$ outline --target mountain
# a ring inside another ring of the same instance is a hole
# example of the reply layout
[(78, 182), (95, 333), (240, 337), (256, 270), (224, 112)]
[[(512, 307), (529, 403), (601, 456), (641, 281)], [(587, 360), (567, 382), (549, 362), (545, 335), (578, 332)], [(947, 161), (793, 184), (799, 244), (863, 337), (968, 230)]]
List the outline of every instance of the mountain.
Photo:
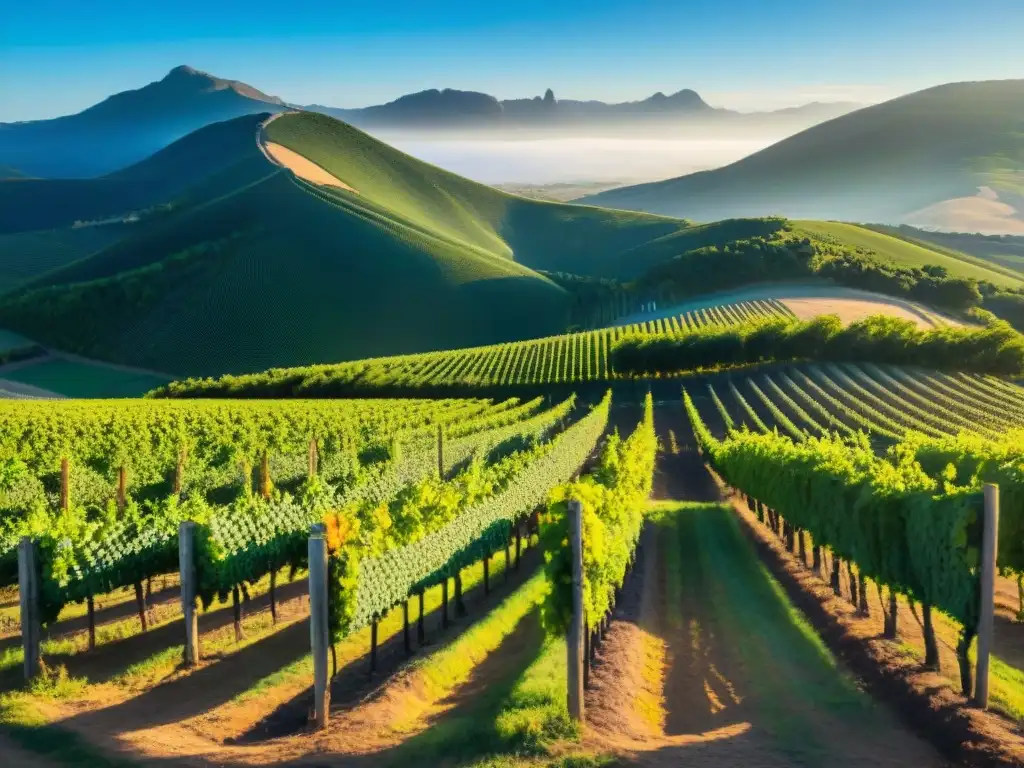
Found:
[(284, 102), (241, 82), (219, 78), (185, 66), (173, 68), (163, 79), (138, 89), (118, 93), (79, 113), (54, 119), (0, 124), (0, 166), (10, 166), (29, 176), (49, 178), (85, 178), (109, 173), (138, 161), (197, 129), (212, 123), (248, 114), (274, 112), (284, 109)]
[[(90, 180), (0, 180), (0, 280), (9, 265), (31, 263), (14, 248), (30, 248), (48, 267), (0, 298), (0, 325), (53, 347), (99, 359), (185, 375), (207, 375), (491, 343), (561, 332), (566, 327), (574, 298), (541, 271), (627, 279), (686, 249), (716, 244), (759, 231), (760, 222), (733, 222), (699, 227), (671, 218), (523, 199), (462, 178), (404, 154), (342, 122), (311, 112), (245, 116), (198, 130), (142, 162), (109, 176)], [(51, 227), (40, 241), (38, 229)]]
[(856, 109), (859, 105), (843, 103), (829, 104), (816, 103), (772, 112), (747, 114), (711, 107), (694, 90), (686, 89), (667, 95), (659, 92), (643, 100), (617, 103), (557, 99), (550, 88), (542, 96), (501, 101), (485, 93), (447, 89), (433, 89), (407, 95), (386, 104), (360, 108), (338, 108), (316, 104), (299, 107), (333, 116), (360, 127), (376, 131), (471, 130), (476, 131), (569, 130), (584, 134), (627, 130), (643, 126), (661, 130), (688, 124), (704, 129), (716, 127), (797, 129)]
[(730, 216), (749, 216), (776, 213), (794, 217), (856, 220), (886, 223), (928, 221), (930, 227), (982, 232), (1000, 217), (1024, 221), (1024, 79), (949, 84), (918, 92), (842, 116), (808, 129), (726, 167), (655, 183), (619, 188), (581, 199), (582, 203), (710, 220)]

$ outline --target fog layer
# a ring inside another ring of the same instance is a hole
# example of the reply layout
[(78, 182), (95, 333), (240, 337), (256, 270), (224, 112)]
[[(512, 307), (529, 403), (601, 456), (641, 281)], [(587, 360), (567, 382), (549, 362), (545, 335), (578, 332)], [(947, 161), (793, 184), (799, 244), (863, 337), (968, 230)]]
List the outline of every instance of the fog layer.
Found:
[(639, 139), (586, 137), (582, 138), (547, 138), (528, 140), (473, 140), (389, 138), (389, 143), (407, 153), (453, 172), (487, 184), (515, 183), (532, 184), (549, 184), (561, 182), (604, 181), (640, 182), (664, 179), (728, 164), (768, 146), (772, 139)]

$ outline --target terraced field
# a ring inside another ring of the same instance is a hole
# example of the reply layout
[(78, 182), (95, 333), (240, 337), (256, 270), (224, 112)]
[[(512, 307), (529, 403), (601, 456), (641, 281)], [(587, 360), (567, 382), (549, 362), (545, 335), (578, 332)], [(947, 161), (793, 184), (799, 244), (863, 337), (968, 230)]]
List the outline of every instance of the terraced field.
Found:
[(798, 440), (828, 432), (849, 434), (865, 431), (879, 448), (913, 431), (936, 437), (970, 431), (985, 437), (996, 437), (1014, 429), (1024, 429), (1024, 389), (1000, 378), (959, 373), (952, 374), (886, 365), (858, 364), (804, 364), (766, 368), (751, 372), (715, 377), (705, 384), (687, 388), (712, 431), (722, 437), (729, 428), (748, 428), (755, 431), (777, 430)]

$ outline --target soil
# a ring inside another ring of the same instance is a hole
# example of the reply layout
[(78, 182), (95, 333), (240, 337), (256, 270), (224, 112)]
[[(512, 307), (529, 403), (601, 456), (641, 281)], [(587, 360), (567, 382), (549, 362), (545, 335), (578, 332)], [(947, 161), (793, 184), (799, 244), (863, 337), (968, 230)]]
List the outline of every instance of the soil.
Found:
[[(279, 602), (280, 625), (274, 633), (240, 650), (205, 659), (195, 671), (181, 674), (138, 694), (113, 686), (91, 685), (89, 700), (66, 704), (54, 702), (43, 705), (46, 715), (110, 751), (186, 765), (291, 763), (320, 765), (329, 753), (331, 765), (362, 765), (370, 755), (385, 754), (450, 710), (465, 709), (507, 665), (526, 665), (512, 649), (520, 645), (523, 654), (535, 650), (542, 632), (536, 615), (529, 616), (501, 648), (476, 669), (471, 680), (442, 702), (434, 701), (407, 666), (400, 633), (380, 644), (377, 675), (368, 677), (369, 649), (341, 668), (332, 685), (331, 727), (327, 733), (315, 733), (308, 728), (311, 693), (306, 685), (281, 685), (241, 704), (232, 699), (262, 678), (303, 657), (308, 649), (308, 605), (303, 581), (300, 596)], [(542, 552), (534, 546), (523, 552), (521, 569), (493, 577), (490, 595), (484, 598), (480, 584), (463, 593), (469, 617), (453, 620), (449, 629), (441, 631), (439, 609), (426, 614), (427, 648), (440, 648), (486, 614), (485, 605), (494, 605), (517, 588), (539, 567)], [(209, 632), (232, 632), (229, 607), (225, 624)], [(392, 726), (400, 719), (406, 725), (399, 733)], [(82, 674), (84, 662), (69, 673)], [(157, 645), (167, 648), (166, 638)]]
[[(698, 455), (684, 410), (676, 403), (659, 405), (655, 417), (661, 447), (652, 496), (667, 508), (686, 501), (687, 507), (652, 518), (642, 534), (635, 566), (624, 584), (608, 631), (596, 650), (586, 700), (585, 750), (615, 754), (625, 766), (746, 766), (768, 768), (808, 765), (937, 768), (955, 763), (982, 766), (1024, 765), (1024, 743), (1007, 720), (965, 707), (944, 676), (922, 672), (907, 647), (881, 640), (881, 610), (875, 594), (870, 618), (862, 618), (760, 525), (738, 499), (730, 499)], [(471, 719), (491, 691), (498, 690), (536, 657), (543, 634), (534, 611), (474, 670), (470, 680), (438, 701), (406, 661), (400, 633), (381, 643), (377, 676), (368, 677), (368, 647), (347, 656), (332, 689), (331, 728), (323, 734), (308, 730), (309, 691), (301, 674), (243, 701), (235, 698), (262, 679), (303, 658), (308, 650), (308, 609), (303, 581), (278, 587), (281, 621), (274, 631), (246, 646), (206, 658), (195, 671), (179, 671), (158, 685), (137, 692), (104, 683), (132, 663), (180, 642), (180, 621), (61, 660), (71, 673), (96, 681), (82, 700), (37, 702), (43, 715), (111, 753), (174, 765), (326, 764), (362, 768), (405, 761), (420, 739)], [(479, 585), (465, 592), (470, 615), (442, 633), (437, 610), (426, 618), (430, 649), (441, 647), (525, 580), (542, 558), (538, 549), (526, 550), (522, 569), (507, 580), (497, 576), (487, 599)], [(1012, 664), (1022, 648), (1016, 611), (1016, 584), (1001, 583), (1001, 616), (996, 652)], [(200, 617), (204, 644), (232, 632), (230, 607)], [(913, 646), (921, 630), (910, 605), (902, 605), (900, 620), (904, 643)], [(611, 421), (624, 435), (637, 424), (640, 409), (614, 408)], [(0, 763), (16, 765), (23, 757), (15, 746), (0, 739)], [(266, 611), (266, 595), (252, 600), (246, 611), (255, 621)], [(944, 664), (952, 664), (949, 630), (939, 625)], [(729, 500), (735, 515), (720, 504)]]
[(885, 300), (830, 297), (814, 298), (787, 298), (783, 297), (779, 300), (801, 320), (806, 320), (825, 314), (834, 314), (839, 316), (844, 325), (863, 319), (871, 315), (882, 314), (911, 321), (924, 328), (930, 328), (938, 325), (932, 314), (921, 311), (909, 303), (894, 300), (890, 302)]
[[(637, 566), (629, 577), (604, 644), (598, 649), (586, 702), (588, 714), (587, 747), (620, 754), (624, 765), (647, 766), (746, 766), (837, 765), (946, 766), (937, 751), (858, 691), (851, 677), (816, 658), (814, 642), (791, 625), (755, 557), (720, 505), (706, 505), (677, 512), (674, 524), (650, 523), (642, 537)], [(713, 502), (720, 499), (718, 486), (695, 451), (685, 416), (680, 408), (660, 408), (655, 417), (660, 432), (674, 431), (680, 451), (662, 453), (655, 482), (656, 499)]]
[(278, 164), (287, 168), (301, 178), (321, 185), (337, 187), (352, 192), (358, 192), (356, 190), (333, 175), (325, 169), (290, 149), (274, 142), (266, 142), (263, 146), (271, 158)]

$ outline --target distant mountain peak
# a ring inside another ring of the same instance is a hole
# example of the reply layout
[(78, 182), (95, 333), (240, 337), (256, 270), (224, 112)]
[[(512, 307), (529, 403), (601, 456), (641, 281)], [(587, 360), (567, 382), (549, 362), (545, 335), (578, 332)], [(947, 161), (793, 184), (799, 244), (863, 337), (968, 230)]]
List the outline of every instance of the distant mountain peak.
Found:
[(192, 87), (203, 90), (225, 90), (229, 89), (244, 97), (279, 105), (285, 105), (279, 97), (268, 95), (249, 85), (240, 81), (221, 78), (188, 65), (180, 65), (171, 69), (156, 85), (164, 84), (173, 86)]

